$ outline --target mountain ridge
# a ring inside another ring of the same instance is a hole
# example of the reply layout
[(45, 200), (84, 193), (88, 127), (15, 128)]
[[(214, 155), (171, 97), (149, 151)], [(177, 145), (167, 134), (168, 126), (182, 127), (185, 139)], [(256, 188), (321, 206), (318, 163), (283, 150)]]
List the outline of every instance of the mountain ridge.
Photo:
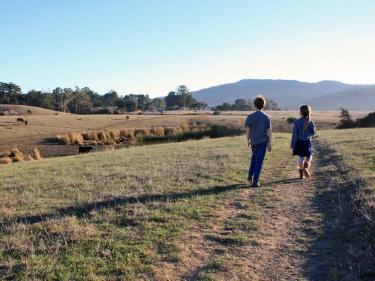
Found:
[[(371, 87), (375, 85), (357, 84), (347, 84), (339, 81), (329, 80), (324, 80), (316, 82), (307, 82), (295, 80), (277, 79), (242, 79), (236, 82), (228, 83), (214, 86), (191, 92), (196, 99), (207, 102), (209, 106), (214, 106), (219, 105), (225, 102), (233, 103), (235, 99), (241, 98), (248, 99), (254, 98), (258, 93), (276, 101), (282, 108), (288, 109), (292, 109), (303, 103), (326, 96), (346, 91), (352, 89), (357, 89)], [(340, 105), (339, 99), (336, 104), (331, 102), (330, 109), (338, 109)], [(374, 101), (370, 100), (371, 105), (375, 105), (375, 94)]]

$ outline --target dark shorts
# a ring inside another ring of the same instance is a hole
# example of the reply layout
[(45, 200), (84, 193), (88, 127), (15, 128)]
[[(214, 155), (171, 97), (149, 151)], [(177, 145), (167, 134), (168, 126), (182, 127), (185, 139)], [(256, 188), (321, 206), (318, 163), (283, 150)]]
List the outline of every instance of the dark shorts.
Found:
[(298, 139), (295, 146), (293, 150), (293, 155), (297, 155), (303, 157), (309, 157), (313, 154), (312, 141), (310, 140), (302, 140)]

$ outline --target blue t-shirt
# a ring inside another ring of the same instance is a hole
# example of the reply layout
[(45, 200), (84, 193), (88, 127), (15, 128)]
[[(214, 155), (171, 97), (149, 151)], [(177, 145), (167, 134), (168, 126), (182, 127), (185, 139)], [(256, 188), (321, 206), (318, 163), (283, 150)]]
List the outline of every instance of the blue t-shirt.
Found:
[(267, 130), (271, 128), (271, 121), (269, 116), (262, 111), (255, 111), (255, 112), (249, 115), (248, 116), (245, 123), (245, 126), (250, 128), (251, 129), (250, 134), (250, 144), (253, 145), (262, 144), (260, 143), (268, 142), (268, 139)]

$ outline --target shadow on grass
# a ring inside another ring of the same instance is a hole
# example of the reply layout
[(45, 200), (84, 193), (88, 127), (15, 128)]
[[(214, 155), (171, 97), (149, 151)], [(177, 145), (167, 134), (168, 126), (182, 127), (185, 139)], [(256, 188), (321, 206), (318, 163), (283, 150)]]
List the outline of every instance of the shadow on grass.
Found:
[(308, 280), (329, 280), (333, 281), (344, 280), (375, 280), (375, 260), (369, 261), (370, 256), (363, 247), (368, 247), (369, 232), (363, 220), (355, 211), (355, 201), (356, 193), (360, 187), (366, 185), (363, 181), (352, 173), (347, 172), (351, 170), (344, 165), (342, 156), (337, 155), (336, 151), (331, 148), (324, 142), (318, 142), (317, 146), (320, 157), (318, 162), (319, 170), (314, 176), (314, 182), (318, 190), (318, 194), (313, 199), (312, 205), (318, 212), (321, 216), (321, 221), (317, 222), (312, 221), (310, 226), (306, 230), (313, 241), (307, 252), (306, 261), (304, 265), (304, 273)]
[(23, 216), (15, 218), (8, 222), (0, 223), (0, 229), (17, 223), (28, 224), (33, 224), (38, 223), (52, 219), (58, 219), (69, 216), (74, 216), (78, 218), (81, 218), (91, 212), (123, 205), (140, 203), (176, 201), (191, 198), (197, 196), (206, 196), (224, 193), (234, 190), (249, 187), (245, 184), (231, 184), (233, 185), (217, 186), (209, 188), (177, 193), (163, 194), (144, 194), (139, 196), (115, 197), (100, 201), (90, 203), (86, 203), (76, 206), (71, 206), (57, 209), (52, 212), (40, 215)]

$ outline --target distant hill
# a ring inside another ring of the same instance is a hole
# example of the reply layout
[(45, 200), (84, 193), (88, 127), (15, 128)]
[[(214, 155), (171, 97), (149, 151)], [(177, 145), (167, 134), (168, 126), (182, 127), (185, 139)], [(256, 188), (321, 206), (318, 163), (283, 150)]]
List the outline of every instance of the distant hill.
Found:
[(38, 107), (23, 105), (16, 105), (0, 104), (0, 112), (14, 112), (18, 115), (56, 115), (67, 114), (65, 113), (51, 110)]
[[(246, 79), (233, 83), (225, 84), (196, 91), (192, 93), (196, 99), (207, 102), (209, 106), (215, 106), (226, 102), (233, 103), (237, 98), (251, 99), (260, 93), (268, 98), (275, 100), (282, 108), (290, 109), (294, 109), (300, 104), (309, 101), (341, 92), (353, 90), (352, 94), (356, 95), (358, 89), (363, 89), (370, 86), (361, 86), (343, 83), (336, 81), (322, 81), (315, 83), (302, 82), (294, 80), (282, 80), (260, 79)], [(333, 100), (328, 109), (336, 109), (340, 107), (340, 100), (337, 100), (336, 104)], [(357, 93), (360, 95), (360, 91)]]
[(308, 100), (307, 103), (312, 105), (312, 107), (321, 110), (326, 110), (339, 109), (340, 107), (347, 108), (351, 110), (362, 111), (375, 111), (375, 86), (361, 87), (360, 86), (344, 91), (336, 93), (330, 94), (326, 96), (315, 98)]

